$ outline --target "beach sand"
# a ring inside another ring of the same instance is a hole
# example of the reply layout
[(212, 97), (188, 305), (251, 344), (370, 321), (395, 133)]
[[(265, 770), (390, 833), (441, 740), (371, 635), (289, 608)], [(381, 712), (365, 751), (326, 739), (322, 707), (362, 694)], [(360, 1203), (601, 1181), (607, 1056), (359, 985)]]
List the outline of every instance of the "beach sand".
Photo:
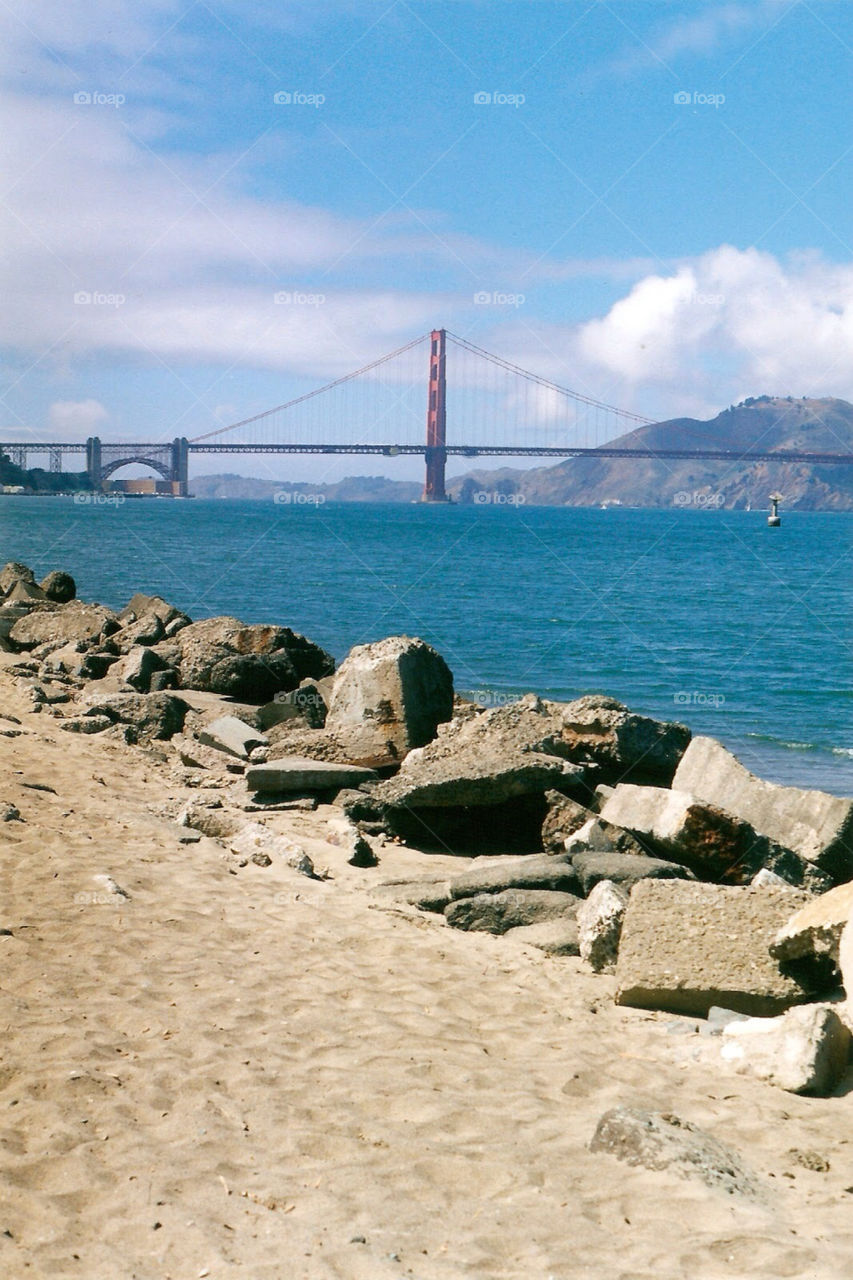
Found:
[[(168, 744), (160, 753), (60, 731), (58, 719), (34, 714), (0, 671), (0, 712), (20, 718), (22, 737), (0, 737), (0, 801), (17, 805), (25, 822), (1, 823), (0, 952), (3, 1033), (0, 1057), (0, 1276), (168, 1279), (239, 1276), (259, 1280), (593, 1277), (604, 1279), (842, 1277), (853, 1264), (853, 1132), (850, 1095), (818, 1100), (795, 1096), (720, 1067), (703, 1036), (671, 1034), (683, 1019), (613, 1006), (613, 979), (593, 976), (576, 958), (552, 958), (512, 940), (462, 933), (373, 891), (383, 880), (449, 869), (455, 862), (384, 844), (376, 868), (357, 870), (328, 838), (334, 810), (275, 815), (268, 823), (303, 847), (331, 878), (311, 881), (283, 864), (238, 866), (214, 840), (185, 845), (165, 814), (201, 794), (179, 782)], [(738, 1151), (765, 1188), (755, 1201), (588, 1151), (600, 1114), (620, 1104), (676, 1113)], [(793, 1152), (818, 1153), (830, 1169), (808, 1169)], [(97, 876), (109, 876), (129, 897), (111, 891)]]

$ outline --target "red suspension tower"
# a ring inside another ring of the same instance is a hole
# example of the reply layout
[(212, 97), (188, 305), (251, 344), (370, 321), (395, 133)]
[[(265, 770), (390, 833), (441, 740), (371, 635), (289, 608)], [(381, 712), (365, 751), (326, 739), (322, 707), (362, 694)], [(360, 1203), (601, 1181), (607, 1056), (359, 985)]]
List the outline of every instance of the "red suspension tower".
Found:
[(441, 329), (432, 331), (430, 338), (430, 359), (425, 459), (426, 463), (426, 478), (422, 501), (427, 502), (444, 502), (448, 500), (445, 488), (446, 444), (446, 331)]

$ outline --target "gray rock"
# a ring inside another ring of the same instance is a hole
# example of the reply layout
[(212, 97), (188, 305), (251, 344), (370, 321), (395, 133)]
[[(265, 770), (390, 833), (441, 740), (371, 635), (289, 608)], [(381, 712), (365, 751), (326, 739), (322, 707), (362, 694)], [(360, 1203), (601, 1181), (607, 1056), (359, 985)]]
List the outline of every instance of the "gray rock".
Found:
[(12, 804), (0, 803), (0, 821), (6, 822), (15, 821), (23, 822), (24, 820), (21, 816), (20, 812), (16, 806)]
[(128, 654), (121, 662), (117, 669), (120, 678), (138, 692), (149, 692), (153, 675), (164, 670), (165, 665), (162, 659), (150, 649), (135, 645)]
[(419, 639), (406, 636), (393, 636), (374, 643), (354, 647), (335, 675), (326, 721), (328, 729), (358, 730), (365, 740), (364, 755), (376, 757), (384, 753), (389, 763), (400, 760), (413, 748), (422, 747), (434, 738), (439, 724), (449, 721), (453, 713), (453, 678), (445, 661), (431, 646)]
[(635, 855), (616, 852), (582, 852), (571, 855), (573, 868), (577, 874), (583, 895), (588, 896), (600, 881), (608, 880), (628, 890), (644, 879), (665, 880), (693, 880), (692, 874), (682, 865), (644, 855)]
[(641, 1166), (651, 1170), (666, 1170), (683, 1179), (696, 1179), (715, 1190), (752, 1197), (759, 1195), (760, 1186), (754, 1174), (743, 1164), (739, 1155), (691, 1123), (671, 1114), (650, 1112), (632, 1108), (620, 1107), (606, 1112), (599, 1121), (590, 1145), (590, 1151), (607, 1153), (632, 1166)]
[[(779, 929), (791, 912), (793, 891), (768, 888), (728, 887), (694, 882), (643, 880), (632, 889), (623, 924), (616, 971), (618, 1004), (704, 1016), (713, 1004), (753, 1016), (774, 1015), (812, 995), (810, 975), (785, 973), (768, 950)], [(799, 894), (802, 903), (808, 900), (805, 894)]]
[(159, 692), (176, 689), (178, 688), (178, 674), (174, 669), (168, 668), (153, 671), (150, 676), (149, 687), (149, 692)]
[(725, 1027), (734, 1022), (747, 1020), (747, 1015), (717, 1006), (711, 1006), (708, 1012), (705, 1024), (700, 1027), (700, 1033), (708, 1037), (719, 1037)]
[(684, 791), (620, 783), (602, 809), (601, 818), (627, 828), (664, 857), (670, 857), (690, 867), (700, 878), (732, 884), (747, 884), (761, 868), (769, 868), (793, 884), (827, 887), (827, 878), (799, 855), (756, 832), (749, 823)]
[(278, 793), (340, 789), (344, 787), (354, 787), (376, 776), (374, 772), (368, 769), (350, 765), (318, 761), (302, 757), (286, 757), (248, 768), (246, 776), (249, 791), (268, 793)]
[(545, 799), (548, 806), (548, 811), (544, 820), (541, 831), (543, 848), (548, 853), (561, 853), (565, 850), (565, 839), (585, 824), (592, 815), (589, 809), (559, 792), (551, 790), (545, 793)]
[(22, 581), (35, 584), (35, 576), (31, 568), (20, 562), (11, 561), (4, 564), (0, 572), (0, 594), (6, 595), (13, 587), (17, 581)]
[(575, 956), (579, 954), (578, 921), (569, 916), (510, 929), (503, 936), (509, 939), (532, 946), (551, 956)]
[(123, 625), (134, 622), (146, 616), (156, 616), (165, 627), (177, 619), (185, 620), (185, 624), (189, 622), (186, 615), (161, 597), (148, 595), (141, 593), (136, 593), (121, 612), (119, 619)]
[(551, 890), (575, 894), (579, 891), (578, 877), (567, 855), (543, 855), (508, 857), (485, 866), (477, 866), (450, 881), (450, 897), (455, 900), (483, 893), (499, 893), (511, 888)]
[(565, 839), (564, 846), (566, 851), (573, 854), (585, 852), (608, 853), (621, 853), (644, 857), (649, 855), (649, 851), (632, 833), (617, 825), (591, 814), (586, 822)]
[(186, 688), (205, 690), (257, 703), (268, 702), (279, 692), (295, 689), (305, 677), (319, 678), (334, 671), (334, 661), (329, 654), (288, 628), (263, 625), (246, 626), (234, 617), (218, 617), (190, 624), (179, 631), (169, 643), (177, 647), (181, 685)]
[(149, 647), (155, 645), (164, 638), (165, 628), (163, 621), (157, 614), (152, 612), (126, 623), (117, 636), (123, 652), (130, 653), (137, 646)]
[(449, 887), (449, 881), (445, 874), (440, 873), (414, 879), (386, 881), (374, 886), (371, 891), (377, 896), (417, 907), (424, 911), (442, 913), (451, 901)]
[(448, 924), (455, 928), (470, 931), (483, 931), (498, 935), (506, 933), (510, 929), (556, 919), (575, 918), (580, 899), (569, 893), (537, 890), (513, 890), (496, 893), (485, 893), (452, 902), (445, 910), (444, 914)]
[(623, 920), (628, 902), (628, 893), (611, 881), (605, 880), (598, 883), (578, 909), (577, 920), (580, 956), (596, 972), (612, 972), (615, 968)]
[(226, 840), (237, 834), (244, 824), (237, 816), (225, 812), (219, 804), (214, 807), (193, 800), (185, 804), (178, 813), (176, 821), (180, 826), (191, 829), (213, 839)]
[(55, 570), (48, 573), (39, 586), (49, 600), (63, 604), (75, 599), (77, 590), (74, 578), (67, 572)]
[(211, 722), (198, 731), (198, 739), (202, 744), (244, 760), (248, 759), (251, 752), (255, 747), (267, 746), (267, 738), (263, 733), (252, 728), (235, 716), (225, 715)]
[(598, 695), (587, 695), (567, 705), (562, 714), (562, 738), (571, 751), (570, 758), (580, 763), (594, 764), (606, 772), (607, 780), (619, 781), (628, 780), (669, 785), (678, 764), (690, 740), (691, 734), (687, 726), (678, 723), (657, 721), (634, 713), (614, 699)]
[(35, 584), (22, 580), (17, 580), (12, 586), (7, 595), (4, 604), (10, 606), (21, 605), (28, 609), (31, 605), (48, 600), (48, 598), (42, 589)]
[(85, 715), (107, 715), (113, 722), (131, 725), (142, 738), (168, 739), (181, 731), (186, 716), (190, 709), (187, 702), (169, 693), (121, 694), (99, 695), (89, 700), (89, 708)]
[(313, 729), (319, 729), (325, 725), (327, 713), (327, 705), (318, 681), (303, 680), (297, 688), (286, 693), (277, 694), (273, 701), (259, 708), (258, 713), (258, 723), (260, 728), (265, 730), (286, 721), (297, 720)]
[(722, 1029), (721, 1058), (789, 1092), (818, 1096), (828, 1096), (845, 1075), (848, 1067), (851, 1035), (834, 1008), (826, 1003), (791, 1008), (779, 1018), (751, 1018), (731, 1023)]
[(176, 751), (182, 764), (191, 769), (204, 769), (216, 773), (229, 772), (242, 774), (246, 766), (236, 758), (206, 746), (189, 736), (179, 734), (173, 736), (171, 742)]
[(771, 945), (770, 952), (780, 960), (794, 960), (803, 956), (827, 956), (835, 964), (838, 960), (840, 938), (844, 928), (853, 911), (853, 881), (836, 887), (812, 900), (791, 915), (779, 931)]
[(64, 719), (58, 725), (61, 730), (80, 734), (91, 735), (103, 732), (112, 727), (114, 721), (110, 716), (103, 714), (88, 714)]
[(719, 806), (748, 823), (758, 832), (790, 849), (827, 872), (839, 882), (853, 878), (853, 799), (836, 797), (823, 792), (781, 786), (757, 778), (716, 740), (698, 736), (690, 745), (679, 766), (673, 786), (691, 792), (706, 803)]
[(17, 650), (29, 650), (47, 642), (58, 646), (79, 642), (90, 644), (98, 640), (107, 622), (116, 617), (112, 611), (100, 605), (88, 605), (73, 599), (68, 604), (60, 605), (47, 604), (38, 606), (16, 622), (8, 636)]

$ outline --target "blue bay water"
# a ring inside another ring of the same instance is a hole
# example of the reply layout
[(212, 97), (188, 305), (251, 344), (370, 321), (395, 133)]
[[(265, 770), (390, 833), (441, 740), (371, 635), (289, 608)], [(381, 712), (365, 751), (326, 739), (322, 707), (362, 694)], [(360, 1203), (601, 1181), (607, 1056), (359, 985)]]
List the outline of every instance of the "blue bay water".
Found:
[(135, 590), (161, 594), (196, 618), (228, 612), (248, 622), (276, 622), (300, 630), (341, 659), (352, 645), (400, 632), (423, 636), (442, 653), (454, 672), (456, 687), (491, 705), (530, 690), (563, 701), (587, 692), (606, 692), (645, 714), (680, 720), (727, 743), (751, 770), (774, 780), (853, 795), (853, 515), (784, 513), (782, 528), (770, 531), (763, 512), (333, 504), (317, 507), (254, 502), (131, 500), (121, 505), (80, 505), (69, 498), (0, 497), (0, 561), (23, 559), (40, 574), (58, 566), (75, 574), (80, 596), (120, 607)]

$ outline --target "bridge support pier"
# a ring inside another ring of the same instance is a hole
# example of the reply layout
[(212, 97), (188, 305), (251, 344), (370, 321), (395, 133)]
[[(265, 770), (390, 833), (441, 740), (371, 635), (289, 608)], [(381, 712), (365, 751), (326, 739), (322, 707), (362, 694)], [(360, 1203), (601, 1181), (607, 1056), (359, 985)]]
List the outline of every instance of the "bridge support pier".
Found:
[(86, 470), (93, 488), (98, 491), (103, 487), (102, 468), (102, 453), (100, 437), (88, 437), (86, 443)]
[(189, 448), (187, 438), (174, 438), (172, 445), (172, 484), (178, 483), (178, 496), (187, 496), (188, 488), (188, 464)]
[(422, 502), (444, 502), (448, 501), (445, 487), (446, 449), (446, 330), (433, 330), (430, 336), (429, 379), (425, 454), (426, 476)]

